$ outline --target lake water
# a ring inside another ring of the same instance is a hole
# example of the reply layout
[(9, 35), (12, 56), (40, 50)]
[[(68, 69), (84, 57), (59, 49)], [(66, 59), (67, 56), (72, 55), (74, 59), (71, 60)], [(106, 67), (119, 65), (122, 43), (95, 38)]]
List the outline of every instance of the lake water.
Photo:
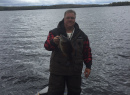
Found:
[[(49, 31), (57, 26), (58, 22), (63, 18), (63, 14), (68, 9), (46, 9), (44, 10), (29, 10), (23, 11), (25, 10), (19, 11), (0, 11), (0, 95), (34, 95), (38, 91), (42, 89), (48, 83), (49, 73), (49, 60), (51, 52), (44, 50), (44, 43)], [(118, 7), (101, 7), (79, 8), (73, 8), (77, 13), (76, 21), (79, 25), (82, 30), (88, 35), (90, 41), (90, 45), (92, 49), (93, 59), (93, 63), (90, 77), (86, 80), (82, 74), (82, 95), (130, 95), (130, 6), (122, 6)]]

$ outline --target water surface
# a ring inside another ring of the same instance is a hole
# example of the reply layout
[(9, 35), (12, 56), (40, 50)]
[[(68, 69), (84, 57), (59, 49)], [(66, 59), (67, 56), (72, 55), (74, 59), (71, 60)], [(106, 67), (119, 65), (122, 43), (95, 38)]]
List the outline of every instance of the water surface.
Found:
[[(43, 45), (47, 37), (49, 31), (57, 26), (58, 22), (63, 19), (64, 12), (68, 9), (48, 9), (44, 10), (37, 10), (15, 11), (0, 11), (0, 71), (0, 95), (34, 95), (38, 91), (42, 89), (48, 83), (49, 73), (49, 60), (51, 52), (45, 50)], [(82, 30), (88, 35), (90, 41), (90, 45), (92, 49), (93, 58), (93, 62), (91, 74), (89, 78), (86, 80), (82, 74), (82, 95), (129, 95), (130, 91), (130, 31), (130, 6), (123, 6), (121, 7), (102, 7), (80, 8), (73, 8), (77, 13), (76, 21), (79, 25)]]

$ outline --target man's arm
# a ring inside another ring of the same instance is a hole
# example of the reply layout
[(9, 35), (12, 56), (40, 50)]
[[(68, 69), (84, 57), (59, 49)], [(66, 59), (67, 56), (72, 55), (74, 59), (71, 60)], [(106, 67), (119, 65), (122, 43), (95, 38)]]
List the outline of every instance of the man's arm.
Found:
[(88, 38), (84, 41), (83, 46), (83, 59), (86, 66), (86, 68), (84, 72), (85, 77), (88, 78), (90, 74), (91, 71), (92, 59), (91, 49), (89, 45), (89, 41)]
[(45, 40), (44, 46), (46, 50), (51, 51), (55, 50), (55, 48), (57, 48), (59, 41), (59, 40), (58, 36), (54, 37), (54, 36), (50, 31), (49, 34), (46, 41)]

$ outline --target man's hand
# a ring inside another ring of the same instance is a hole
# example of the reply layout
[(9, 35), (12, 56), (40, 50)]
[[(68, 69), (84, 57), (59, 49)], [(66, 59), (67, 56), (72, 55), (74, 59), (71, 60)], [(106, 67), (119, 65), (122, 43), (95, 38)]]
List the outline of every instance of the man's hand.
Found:
[(59, 37), (61, 36), (55, 36), (53, 39), (54, 43), (58, 45), (59, 43)]
[(91, 70), (87, 68), (86, 68), (84, 72), (85, 77), (88, 78), (90, 74)]

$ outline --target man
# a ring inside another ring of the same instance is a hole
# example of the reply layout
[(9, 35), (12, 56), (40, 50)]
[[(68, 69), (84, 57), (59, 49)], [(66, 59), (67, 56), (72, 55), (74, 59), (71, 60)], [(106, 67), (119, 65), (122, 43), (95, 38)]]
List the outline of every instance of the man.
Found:
[[(83, 65), (83, 61), (85, 62), (86, 68), (84, 72), (85, 77), (88, 78), (89, 75), (91, 70), (92, 60), (91, 49), (89, 45), (89, 41), (87, 35), (85, 35), (83, 31), (79, 28), (78, 24), (75, 22), (76, 16), (76, 15), (75, 11), (71, 10), (67, 10), (64, 15), (64, 19), (63, 20), (59, 22), (58, 27), (50, 31), (46, 41), (45, 42), (44, 46), (46, 50), (51, 51), (52, 51), (50, 62), (50, 72), (49, 85), (48, 94), (51, 95), (63, 95), (65, 87), (66, 84), (68, 91), (68, 95), (80, 95), (81, 91), (81, 76)], [(61, 34), (68, 38), (71, 42), (71, 44), (74, 50), (73, 49), (72, 56), (72, 60), (69, 65), (67, 64), (69, 60), (64, 56), (60, 48), (59, 47), (59, 35), (61, 35)]]

